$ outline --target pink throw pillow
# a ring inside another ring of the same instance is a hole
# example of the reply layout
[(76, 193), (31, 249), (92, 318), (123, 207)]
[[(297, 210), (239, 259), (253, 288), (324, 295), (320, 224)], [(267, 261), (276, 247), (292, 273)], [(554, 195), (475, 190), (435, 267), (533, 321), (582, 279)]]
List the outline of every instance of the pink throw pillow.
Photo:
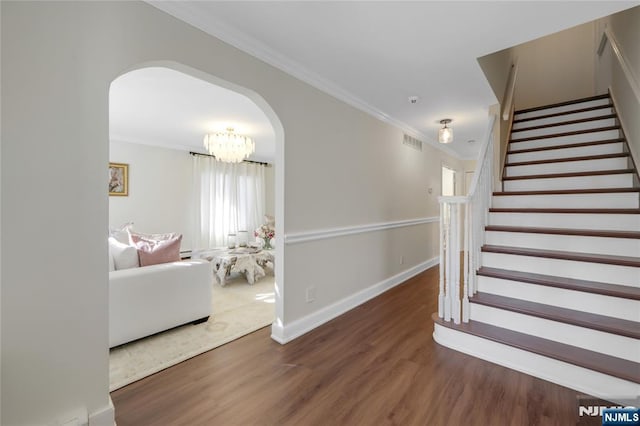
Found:
[(140, 262), (140, 266), (147, 266), (157, 264), (173, 262), (180, 260), (180, 247), (182, 235), (178, 233), (175, 237), (163, 240), (155, 240), (142, 235), (130, 234), (131, 239), (137, 249)]

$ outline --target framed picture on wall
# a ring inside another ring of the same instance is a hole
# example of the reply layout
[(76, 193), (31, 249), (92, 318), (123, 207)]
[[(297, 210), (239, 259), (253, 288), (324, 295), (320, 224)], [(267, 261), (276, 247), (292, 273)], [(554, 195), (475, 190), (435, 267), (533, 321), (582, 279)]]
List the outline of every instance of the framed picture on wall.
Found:
[(129, 165), (124, 163), (109, 163), (109, 196), (128, 196), (128, 169)]

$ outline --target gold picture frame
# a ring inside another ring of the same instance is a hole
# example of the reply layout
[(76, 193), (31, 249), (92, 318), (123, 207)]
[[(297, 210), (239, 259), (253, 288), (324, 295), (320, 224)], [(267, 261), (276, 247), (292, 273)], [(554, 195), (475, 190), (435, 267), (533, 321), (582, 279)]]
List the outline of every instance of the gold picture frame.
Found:
[(129, 165), (124, 163), (113, 163), (109, 162), (109, 196), (128, 196), (128, 171)]

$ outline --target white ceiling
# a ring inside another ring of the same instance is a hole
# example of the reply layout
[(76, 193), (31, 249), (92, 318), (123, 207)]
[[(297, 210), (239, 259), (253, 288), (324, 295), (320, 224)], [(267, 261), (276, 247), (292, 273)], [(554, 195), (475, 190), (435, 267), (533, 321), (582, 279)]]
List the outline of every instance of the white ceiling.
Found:
[[(399, 127), (434, 145), (440, 118), (453, 118), (455, 141), (450, 146), (460, 158), (475, 158), (480, 143), (468, 144), (468, 140), (482, 140), (486, 131), (488, 107), (496, 101), (475, 58), (638, 5), (639, 1), (465, 1), (373, 1), (369, 2), (275, 1), (150, 1), (151, 4), (349, 103)], [(421, 100), (414, 106), (407, 101), (413, 94)]]
[(204, 153), (203, 140), (205, 133), (223, 131), (228, 127), (233, 127), (235, 132), (253, 138), (257, 150), (249, 159), (260, 161), (272, 162), (275, 156), (275, 134), (267, 117), (255, 103), (245, 96), (235, 92), (171, 69), (152, 67), (132, 71), (119, 77), (112, 83), (110, 93), (110, 140), (153, 145)]

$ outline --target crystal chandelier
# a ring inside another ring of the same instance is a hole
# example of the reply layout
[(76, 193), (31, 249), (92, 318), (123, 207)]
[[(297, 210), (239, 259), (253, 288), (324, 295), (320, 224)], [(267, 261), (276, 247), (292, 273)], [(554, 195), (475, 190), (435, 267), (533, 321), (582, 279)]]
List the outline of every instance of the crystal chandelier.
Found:
[(206, 134), (204, 138), (204, 145), (208, 152), (212, 155), (219, 161), (233, 163), (238, 163), (244, 160), (255, 151), (255, 143), (248, 137), (234, 133), (234, 128), (227, 128), (225, 132)]

